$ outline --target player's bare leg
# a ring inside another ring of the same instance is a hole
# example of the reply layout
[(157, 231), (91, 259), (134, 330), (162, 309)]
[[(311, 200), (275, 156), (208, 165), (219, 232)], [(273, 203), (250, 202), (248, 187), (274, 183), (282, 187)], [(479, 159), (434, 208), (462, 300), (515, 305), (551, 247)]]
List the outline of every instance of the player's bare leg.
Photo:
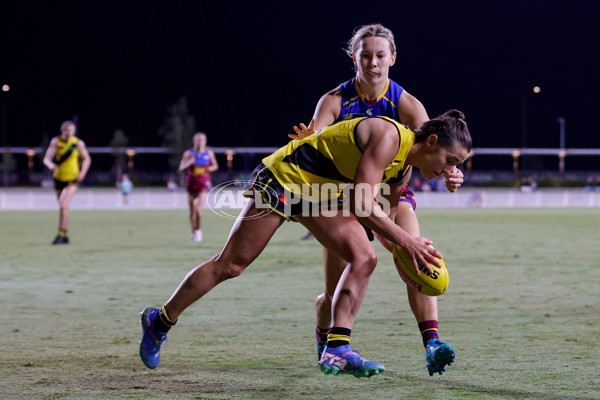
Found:
[(332, 299), (338, 282), (344, 270), (348, 263), (343, 259), (326, 248), (323, 248), (324, 271), (325, 281), (325, 291), (317, 297), (315, 304), (316, 318), (317, 325), (316, 328), (318, 361), (319, 360), (326, 345), (331, 321), (331, 309)]
[(143, 336), (140, 345), (140, 356), (145, 365), (149, 368), (156, 368), (160, 360), (160, 347), (167, 339), (167, 332), (174, 325), (183, 311), (223, 281), (236, 277), (262, 252), (272, 236), (285, 219), (275, 213), (263, 214), (264, 210), (257, 209), (254, 200), (248, 200), (232, 228), (228, 239), (222, 251), (207, 261), (197, 266), (189, 272), (162, 309), (146, 308), (142, 313)]
[[(426, 352), (426, 366), (431, 376), (435, 372), (442, 373), (445, 369), (446, 365), (450, 365), (454, 361), (455, 355), (454, 349), (449, 345), (439, 340), (438, 329), (439, 325), (438, 320), (438, 304), (437, 297), (433, 296), (428, 296), (413, 289), (407, 287), (407, 295), (410, 306), (418, 325)], [(415, 236), (420, 236), (420, 230), (419, 223), (411, 203), (403, 201), (399, 203), (397, 212), (396, 221), (402, 229)]]
[(51, 244), (69, 244), (68, 234), (69, 212), (69, 205), (72, 198), (77, 190), (77, 184), (68, 184), (64, 189), (56, 191), (58, 200), (59, 208), (59, 222), (58, 220), (59, 229), (57, 235)]
[(194, 243), (198, 243), (202, 241), (203, 237), (202, 232), (202, 209), (207, 197), (208, 192), (203, 191), (198, 194), (193, 201), (191, 208), (192, 212), (191, 218), (192, 224), (192, 237), (191, 241)]
[[(377, 375), (384, 371), (383, 365), (375, 362), (366, 360), (351, 350), (349, 345), (352, 326), (364, 298), (370, 277), (376, 265), (376, 255), (361, 224), (353, 217), (345, 217), (340, 213), (328, 218), (298, 218), (299, 222), (309, 229), (320, 243), (341, 259), (348, 261), (347, 265), (340, 276), (333, 296), (331, 310), (331, 328), (328, 335), (327, 346), (324, 350), (320, 361), (321, 369), (326, 375), (332, 373), (336, 375), (341, 373), (352, 374), (357, 377)], [(339, 263), (332, 272), (325, 271), (325, 277), (336, 276), (339, 272)], [(335, 280), (331, 280), (329, 285), (333, 285)]]

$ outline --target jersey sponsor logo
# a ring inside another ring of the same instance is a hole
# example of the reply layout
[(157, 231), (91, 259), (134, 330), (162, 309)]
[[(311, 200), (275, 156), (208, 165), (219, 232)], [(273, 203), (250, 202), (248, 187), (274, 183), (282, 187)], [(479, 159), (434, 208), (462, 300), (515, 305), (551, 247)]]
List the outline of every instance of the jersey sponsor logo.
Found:
[(372, 108), (370, 108), (366, 110), (366, 114), (369, 116), (372, 116), (373, 114)]
[(357, 113), (348, 113), (344, 115), (343, 120), (348, 120), (352, 119), (365, 117), (365, 114)]

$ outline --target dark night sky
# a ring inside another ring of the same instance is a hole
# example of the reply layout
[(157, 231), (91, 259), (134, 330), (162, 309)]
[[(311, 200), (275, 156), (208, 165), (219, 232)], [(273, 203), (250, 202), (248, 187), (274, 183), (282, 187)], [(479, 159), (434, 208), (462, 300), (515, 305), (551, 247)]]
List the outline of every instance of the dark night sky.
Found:
[[(0, 84), (10, 84), (11, 91), (0, 95), (8, 97), (8, 143), (13, 146), (39, 146), (44, 133), (56, 135), (61, 121), (79, 115), (81, 136), (89, 146), (107, 146), (115, 129), (123, 129), (133, 146), (154, 146), (162, 144), (157, 132), (168, 107), (180, 96), (186, 96), (199, 130), (207, 132), (212, 146), (283, 146), (293, 124), (309, 121), (320, 95), (353, 76), (351, 60), (341, 50), (357, 25), (380, 22), (395, 32), (399, 59), (389, 75), (424, 103), (431, 117), (454, 107), (465, 111), (476, 147), (520, 147), (522, 97), (527, 96), (527, 147), (559, 147), (558, 115), (567, 118), (567, 147), (600, 147), (600, 133), (595, 123), (600, 105), (600, 44), (599, 3), (594, 1), (426, 1), (267, 1), (245, 2), (215, 1), (93, 1), (56, 2), (9, 0), (2, 5)], [(535, 84), (543, 89), (537, 96), (530, 91)]]

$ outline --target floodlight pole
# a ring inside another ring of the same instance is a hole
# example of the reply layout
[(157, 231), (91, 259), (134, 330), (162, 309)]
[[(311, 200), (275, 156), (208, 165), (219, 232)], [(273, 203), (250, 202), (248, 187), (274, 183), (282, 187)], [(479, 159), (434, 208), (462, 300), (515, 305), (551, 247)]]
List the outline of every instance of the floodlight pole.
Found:
[(565, 117), (558, 117), (557, 120), (560, 126), (560, 133), (559, 144), (560, 148), (559, 155), (559, 177), (562, 182), (565, 172), (565, 155), (566, 157), (565, 146), (566, 133), (565, 126)]
[(565, 118), (563, 117), (558, 117), (557, 120), (560, 126), (560, 149), (564, 150), (565, 148), (565, 138), (566, 140), (565, 131)]
[(4, 85), (2, 89), (2, 143), (4, 150), (2, 157), (3, 161), (3, 186), (6, 187), (9, 185), (8, 168), (8, 162), (7, 158), (8, 150), (7, 151), (8, 145), (8, 92), (9, 90), (8, 85)]

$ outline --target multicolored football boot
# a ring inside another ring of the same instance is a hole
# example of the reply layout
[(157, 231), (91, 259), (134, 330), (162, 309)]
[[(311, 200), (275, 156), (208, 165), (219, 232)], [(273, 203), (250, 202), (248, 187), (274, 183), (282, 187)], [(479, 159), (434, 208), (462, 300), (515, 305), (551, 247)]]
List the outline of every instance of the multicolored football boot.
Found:
[(319, 341), (318, 338), (316, 342), (317, 344), (318, 362), (320, 362), (323, 353), (326, 347), (327, 343), (327, 341)]
[(140, 344), (139, 351), (140, 356), (143, 362), (148, 368), (153, 369), (158, 366), (160, 359), (160, 348), (162, 344), (167, 342), (167, 334), (159, 332), (153, 327), (153, 323), (158, 315), (160, 310), (156, 308), (146, 308), (141, 314), (141, 322), (143, 334)]
[(367, 360), (352, 351), (349, 345), (344, 345), (339, 347), (331, 348), (326, 347), (323, 352), (320, 362), (320, 369), (326, 375), (331, 374), (335, 375), (344, 374), (351, 374), (358, 378), (363, 377), (369, 377), (381, 374), (386, 368), (379, 363)]
[(434, 338), (427, 341), (426, 348), (426, 366), (431, 377), (436, 372), (441, 375), (446, 369), (446, 365), (451, 365), (455, 359), (455, 351), (452, 346), (438, 339)]

